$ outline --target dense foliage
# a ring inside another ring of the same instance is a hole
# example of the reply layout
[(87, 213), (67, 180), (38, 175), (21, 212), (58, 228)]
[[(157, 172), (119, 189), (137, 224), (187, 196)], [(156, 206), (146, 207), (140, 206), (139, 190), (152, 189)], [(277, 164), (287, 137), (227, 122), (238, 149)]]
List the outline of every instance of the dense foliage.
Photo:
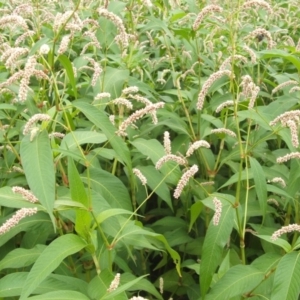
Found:
[(300, 157), (298, 136), (300, 87), (300, 9), (298, 0), (201, 1), (189, 0), (75, 0), (71, 1), (39, 0), (0, 0), (0, 250), (0, 299), (187, 299), (196, 300), (253, 299), (297, 300), (300, 292), (300, 217), (299, 213)]

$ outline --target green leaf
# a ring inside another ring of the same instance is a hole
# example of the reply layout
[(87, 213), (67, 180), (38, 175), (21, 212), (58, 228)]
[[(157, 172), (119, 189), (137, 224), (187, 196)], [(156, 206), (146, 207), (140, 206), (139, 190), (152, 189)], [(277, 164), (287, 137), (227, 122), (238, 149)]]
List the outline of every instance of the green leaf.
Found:
[(74, 162), (72, 158), (68, 158), (68, 176), (70, 187), (71, 197), (73, 201), (76, 201), (82, 204), (87, 208), (85, 209), (90, 209), (90, 202), (86, 193), (84, 185), (80, 177)]
[(85, 206), (86, 210), (77, 209), (76, 214), (75, 229), (78, 234), (86, 239), (88, 239), (89, 234), (89, 230), (91, 222), (91, 217), (89, 212), (91, 204), (87, 194), (83, 183), (80, 177), (74, 162), (72, 158), (68, 157), (68, 175), (71, 194), (72, 200), (78, 202)]
[(236, 265), (229, 270), (212, 288), (210, 292), (205, 298), (205, 300), (219, 300), (230, 299), (236, 296), (241, 296), (246, 293), (251, 291), (254, 288), (261, 282), (264, 280), (264, 273), (251, 266), (240, 265)]
[(75, 291), (69, 290), (61, 290), (59, 291), (51, 292), (40, 295), (39, 295), (27, 298), (29, 299), (36, 300), (69, 300), (67, 299), (74, 300), (90, 300), (90, 298), (89, 298), (83, 294)]
[(104, 134), (93, 131), (74, 131), (69, 133), (63, 138), (60, 148), (61, 147), (62, 149), (71, 150), (69, 151), (74, 150), (80, 145), (89, 143), (98, 144), (99, 144), (104, 142), (108, 140)]
[[(128, 288), (129, 291), (144, 291), (150, 293), (155, 296), (156, 299), (164, 300), (162, 296), (157, 290), (151, 282), (146, 279), (143, 278), (134, 284), (132, 287)], [(123, 273), (122, 276), (122, 283), (125, 283), (130, 282), (136, 278), (133, 274), (129, 273)]]
[(202, 210), (204, 206), (202, 202), (200, 201), (195, 202), (197, 203), (192, 204), (191, 209), (190, 207), (190, 212), (191, 218), (190, 216), (189, 232), (191, 231), (193, 225), (202, 211)]
[(273, 119), (272, 116), (271, 114), (270, 116), (270, 111), (264, 112), (263, 110), (262, 112), (260, 108), (255, 109), (257, 110), (246, 110), (238, 111), (238, 115), (240, 122), (244, 120), (245, 119), (249, 119), (255, 121), (255, 123), (259, 125), (263, 128), (269, 130), (270, 130), (270, 127), (269, 122)]
[[(97, 215), (96, 219), (98, 224), (100, 224), (110, 217), (122, 214), (136, 215), (130, 211), (122, 209), (117, 209), (117, 208), (115, 209), (108, 209), (104, 211)], [(94, 225), (94, 229), (96, 226), (97, 225)]]
[(278, 264), (278, 263), (282, 257), (282, 256), (276, 253), (272, 252), (268, 252), (260, 256), (254, 260), (251, 264), (252, 266), (261, 271), (265, 273), (265, 274), (270, 271), (274, 270)]
[(295, 242), (292, 248), (292, 250), (296, 250), (300, 248), (300, 238), (299, 236), (296, 242)]
[(255, 189), (259, 202), (262, 213), (263, 219), (263, 223), (265, 218), (267, 207), (267, 185), (265, 176), (262, 167), (255, 158), (251, 157), (249, 157), (252, 173), (254, 176)]
[[(165, 248), (171, 256), (175, 265), (176, 265), (176, 269), (180, 277), (181, 275), (180, 267), (181, 259), (179, 255), (176, 251), (171, 248), (167, 240), (163, 235), (152, 232), (148, 230), (146, 230), (136, 225), (132, 222), (130, 222), (130, 223), (126, 225), (120, 237), (118, 237), (118, 241), (125, 238), (127, 243), (134, 245), (134, 246), (145, 247), (144, 242), (142, 238), (144, 236), (149, 238), (147, 242), (148, 246), (146, 247), (151, 248), (151, 242), (153, 245), (153, 239), (160, 242)], [(156, 247), (152, 247), (152, 249), (160, 249), (157, 247), (161, 247), (161, 245), (160, 245)]]
[(263, 59), (270, 58), (274, 58), (278, 59), (279, 57), (289, 61), (297, 68), (298, 72), (300, 72), (300, 59), (293, 55), (285, 51), (277, 49), (273, 49), (271, 50), (266, 50), (260, 51), (260, 54), (262, 54), (261, 58)]
[(22, 268), (30, 265), (34, 263), (45, 248), (46, 246), (42, 245), (38, 245), (31, 249), (26, 249), (18, 248), (13, 250), (6, 255), (0, 262), (0, 270), (8, 268)]
[(300, 291), (300, 280), (299, 282), (300, 274), (300, 252), (296, 251), (298, 252), (293, 252), (285, 254), (280, 261), (275, 272), (275, 276), (273, 285), (273, 289), (271, 297), (272, 300), (287, 300), (298, 299)]
[(291, 164), (289, 178), (287, 184), (287, 190), (289, 194), (289, 196), (290, 194), (293, 198), (298, 191), (299, 191), (300, 181), (300, 164), (298, 160), (293, 160), (293, 163)]
[(1, 103), (0, 106), (0, 110), (12, 110), (16, 111), (17, 110), (16, 106), (15, 106), (11, 104)]
[(127, 82), (129, 77), (129, 70), (122, 70), (118, 68), (113, 68), (108, 66), (105, 68), (105, 72), (102, 73), (102, 78), (101, 82), (103, 83), (101, 90), (107, 92), (111, 94), (112, 99), (119, 97), (123, 88), (125, 82)]
[[(61, 291), (66, 290), (76, 290), (85, 294), (87, 289), (87, 284), (86, 282), (76, 278), (72, 278), (67, 276), (57, 275), (51, 275), (44, 280), (39, 285), (33, 292), (35, 294), (45, 294), (45, 293)], [(13, 273), (7, 275), (0, 279), (0, 297), (13, 297), (20, 296), (22, 289), (25, 285), (26, 278), (28, 277), (29, 272), (19, 272)]]
[(43, 130), (31, 142), (28, 134), (22, 139), (20, 147), (20, 155), (22, 160), (22, 164), (26, 177), (29, 186), (34, 195), (38, 198), (40, 203), (45, 207), (52, 220), (54, 225), (53, 211), (55, 196), (55, 174), (52, 151), (50, 145), (50, 143), (47, 132)]
[(146, 157), (151, 159), (151, 161), (155, 164), (161, 157), (165, 155), (165, 151), (164, 148), (161, 143), (157, 140), (156, 139), (148, 140), (140, 138), (138, 138), (133, 141), (130, 143), (134, 146), (139, 150), (139, 152), (146, 156)]
[(86, 182), (90, 182), (92, 189), (97, 192), (101, 194), (110, 205), (114, 208), (122, 208), (126, 210), (132, 210), (131, 200), (129, 195), (128, 190), (120, 179), (110, 173), (100, 169), (90, 168), (89, 178), (85, 176), (81, 176), (82, 180)]
[(226, 181), (226, 183), (222, 185), (219, 189), (220, 190), (227, 186), (231, 185), (238, 182), (240, 180), (244, 180), (251, 179), (253, 178), (253, 174), (252, 169), (248, 169), (250, 170), (243, 170), (241, 173), (241, 177), (239, 173), (236, 173), (230, 177), (228, 181)]
[(39, 257), (33, 266), (29, 273), (22, 291), (21, 295), (20, 300), (25, 299), (32, 293), (47, 276), (59, 266), (66, 257), (75, 253), (79, 251), (85, 247), (86, 243), (82, 239), (77, 236), (73, 234), (66, 234), (68, 235), (61, 236), (57, 238), (47, 246), (47, 247)]
[(18, 272), (16, 273), (12, 273), (5, 276), (0, 279), (0, 297), (10, 297), (19, 296), (21, 291), (21, 289), (24, 285), (28, 272)]
[(54, 208), (60, 210), (58, 209), (68, 207), (85, 209), (85, 206), (82, 204), (76, 201), (68, 200), (59, 200), (59, 199), (55, 201), (55, 203)]
[(286, 252), (287, 252), (291, 251), (292, 247), (286, 240), (279, 238), (275, 239), (277, 240), (273, 240), (272, 241), (271, 236), (265, 235), (255, 235), (259, 238), (276, 245), (282, 248)]
[(75, 79), (72, 65), (68, 57), (64, 55), (60, 55), (58, 58), (58, 59), (65, 69), (69, 79), (70, 83), (72, 87), (72, 90), (74, 93), (75, 98), (77, 98), (77, 92), (76, 83)]
[(230, 205), (223, 205), (221, 217), (218, 225), (217, 226), (213, 224), (212, 219), (209, 225), (205, 238), (203, 246), (200, 267), (200, 280), (201, 292), (203, 298), (208, 290), (210, 286), (212, 279), (214, 273), (215, 273), (217, 266), (221, 263), (224, 247), (228, 241), (233, 227), (234, 221), (234, 208)]
[(118, 159), (122, 162), (126, 164), (129, 169), (132, 169), (131, 164), (131, 159), (129, 150), (126, 144), (120, 137), (115, 134), (116, 128), (112, 125), (107, 116), (104, 112), (100, 111), (96, 108), (89, 104), (85, 102), (79, 101), (73, 101), (73, 106), (77, 108), (94, 124), (100, 129), (101, 129), (106, 136), (110, 143), (113, 148), (118, 156)]

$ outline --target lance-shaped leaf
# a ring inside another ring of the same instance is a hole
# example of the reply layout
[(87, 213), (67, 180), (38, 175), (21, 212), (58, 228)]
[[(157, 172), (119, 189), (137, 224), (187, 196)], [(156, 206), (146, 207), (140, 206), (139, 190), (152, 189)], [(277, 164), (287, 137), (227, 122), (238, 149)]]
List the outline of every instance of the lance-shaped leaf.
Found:
[[(251, 291), (254, 288), (261, 282), (263, 281), (264, 277), (264, 272), (261, 271), (251, 266), (240, 265), (236, 265), (229, 270), (212, 288), (210, 292), (205, 298), (205, 300), (219, 300), (230, 299), (237, 296), (241, 296), (246, 293)], [(288, 299), (293, 299), (292, 297)]]
[(37, 260), (30, 271), (27, 278), (22, 291), (21, 295), (20, 300), (24, 300), (38, 287), (41, 282), (51, 274), (62, 262), (66, 257), (75, 253), (79, 251), (84, 248), (86, 244), (81, 238), (76, 235), (72, 234), (66, 234), (68, 235), (61, 236), (56, 239), (51, 243), (47, 247), (42, 253)]
[(262, 167), (256, 159), (252, 157), (249, 157), (254, 180), (256, 193), (259, 201), (260, 207), (262, 212), (263, 220), (264, 220), (266, 214), (267, 206), (267, 185), (265, 176)]
[(295, 252), (287, 253), (280, 261), (276, 269), (271, 298), (273, 300), (283, 300), (298, 299), (300, 291), (300, 280), (299, 282), (300, 274), (300, 252)]
[(52, 151), (50, 145), (50, 143), (47, 132), (43, 129), (31, 142), (29, 135), (26, 135), (21, 142), (20, 151), (21, 158), (23, 167), (26, 177), (30, 189), (33, 193), (38, 199), (41, 204), (45, 207), (54, 224), (53, 210), (55, 197), (55, 174)]
[(222, 260), (222, 255), (224, 247), (228, 241), (233, 227), (234, 219), (234, 210), (231, 205), (223, 206), (221, 217), (218, 226), (214, 225), (212, 221), (210, 222), (205, 238), (203, 246), (202, 253), (200, 268), (200, 280), (201, 292), (203, 298), (208, 290), (210, 286), (212, 279), (214, 272), (215, 274), (216, 269)]
[(91, 217), (89, 212), (90, 206), (90, 201), (87, 194), (83, 183), (80, 177), (74, 162), (72, 158), (68, 157), (68, 176), (71, 194), (72, 200), (81, 203), (87, 209), (85, 210), (81, 209), (77, 209), (76, 212), (75, 231), (81, 236), (87, 239), (89, 234), (89, 230), (91, 221)]
[(131, 162), (130, 153), (128, 148), (124, 141), (115, 133), (117, 129), (110, 123), (108, 116), (104, 112), (99, 110), (91, 105), (85, 102), (79, 101), (74, 101), (72, 104), (77, 108), (94, 124), (105, 134), (109, 142), (115, 151), (118, 156), (118, 159), (122, 162), (126, 164), (129, 169), (131, 169)]

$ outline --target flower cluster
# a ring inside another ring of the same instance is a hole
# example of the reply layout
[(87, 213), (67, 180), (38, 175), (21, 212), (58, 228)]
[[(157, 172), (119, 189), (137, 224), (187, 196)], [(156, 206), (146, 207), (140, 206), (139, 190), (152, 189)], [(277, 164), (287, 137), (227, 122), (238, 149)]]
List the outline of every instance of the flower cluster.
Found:
[(232, 131), (228, 129), (224, 128), (216, 128), (218, 129), (213, 129), (212, 128), (211, 133), (218, 134), (219, 134), (223, 133), (233, 137), (236, 137), (236, 134)]
[(111, 96), (111, 94), (107, 92), (101, 92), (103, 93), (99, 93), (95, 96), (94, 100), (100, 100), (104, 98), (110, 98)]
[(164, 69), (161, 73), (159, 79), (158, 77), (157, 82), (162, 83), (160, 84), (165, 84), (166, 82), (166, 80), (164, 78), (167, 74), (171, 72), (171, 70), (169, 69)]
[(279, 206), (279, 204), (277, 200), (273, 198), (269, 198), (267, 201), (268, 204), (273, 204), (277, 206), (278, 208)]
[(83, 57), (87, 60), (93, 65), (93, 69), (94, 73), (92, 78), (91, 85), (92, 86), (94, 87), (96, 84), (99, 77), (102, 72), (102, 68), (100, 66), (98, 62), (97, 62), (93, 59), (89, 57)]
[(25, 135), (29, 134), (32, 130), (33, 128), (33, 124), (38, 121), (50, 121), (51, 119), (49, 115), (45, 114), (36, 114), (32, 116), (25, 125), (24, 129), (23, 130), (23, 134)]
[(198, 167), (197, 165), (193, 165), (192, 167), (183, 174), (178, 183), (173, 195), (174, 197), (174, 198), (178, 199), (180, 196), (183, 190), (183, 189), (187, 184), (190, 178), (194, 176), (198, 171)]
[(122, 98), (120, 97), (115, 99), (111, 102), (117, 105), (121, 105), (125, 106), (129, 109), (133, 109), (133, 107), (132, 103), (128, 100), (124, 98)]
[(127, 48), (129, 44), (128, 37), (123, 22), (120, 17), (119, 17), (113, 13), (104, 8), (99, 8), (98, 11), (99, 15), (100, 15), (108, 19), (113, 22), (116, 26), (119, 32), (119, 34), (116, 38), (116, 41), (120, 42), (120, 43), (123, 48)]
[(293, 152), (291, 153), (290, 153), (284, 156), (280, 157), (278, 157), (276, 161), (278, 162), (276, 163), (283, 163), (288, 161), (294, 158), (300, 159), (300, 152)]
[(296, 121), (298, 123), (300, 119), (300, 110), (292, 110), (294, 111), (289, 111), (282, 114), (277, 117), (272, 121), (268, 124), (271, 126), (273, 126), (275, 125), (280, 121), (283, 126), (286, 126), (287, 122), (287, 121), (292, 120)]
[(210, 148), (210, 144), (206, 141), (204, 140), (201, 140), (194, 142), (188, 149), (186, 153), (187, 158), (188, 157), (191, 156), (194, 152), (196, 150), (201, 147)]
[(272, 90), (272, 94), (273, 94), (287, 86), (292, 85), (298, 85), (298, 82), (294, 80), (290, 80), (286, 81), (282, 83), (277, 86)]
[(216, 227), (219, 223), (222, 211), (222, 202), (215, 197), (213, 200), (213, 201), (215, 208), (215, 212), (213, 218), (213, 223)]
[(13, 166), (12, 169), (15, 173), (16, 172), (24, 174), (24, 170), (17, 166)]
[(61, 55), (67, 51), (68, 49), (69, 44), (71, 40), (71, 36), (70, 35), (67, 35), (63, 36), (62, 40), (58, 49), (58, 55)]
[(242, 77), (241, 87), (242, 85), (242, 94), (246, 97), (250, 97), (249, 103), (248, 105), (248, 109), (252, 109), (254, 106), (255, 101), (260, 90), (261, 89), (257, 86), (255, 84), (252, 80), (252, 78), (248, 75), (246, 75)]
[[(289, 93), (293, 93), (294, 92), (300, 91), (300, 87), (298, 86), (296, 86), (292, 88), (289, 90)], [(300, 50), (299, 49), (299, 51), (300, 51)]]
[(225, 60), (221, 65), (219, 69), (222, 70), (226, 70), (226, 69), (228, 66), (229, 65), (236, 60), (239, 60), (246, 64), (247, 62), (247, 60), (244, 56), (240, 55), (236, 55), (238, 54), (230, 56), (229, 57), (225, 59)]
[(245, 9), (253, 7), (258, 7), (256, 6), (263, 8), (267, 10), (270, 15), (271, 13), (272, 15), (273, 11), (270, 5), (266, 1), (260, 0), (251, 0), (246, 2), (242, 5), (242, 9)]
[(132, 93), (137, 93), (139, 90), (139, 88), (135, 86), (132, 86), (125, 88), (122, 90), (122, 94), (125, 95)]
[(204, 18), (204, 17), (213, 12), (222, 12), (223, 10), (220, 6), (212, 4), (213, 5), (209, 5), (203, 8), (201, 12), (197, 15), (196, 20), (194, 22), (193, 26), (193, 30), (196, 31), (199, 27), (201, 23)]
[(128, 97), (129, 98), (133, 99), (146, 105), (151, 105), (152, 103), (151, 101), (146, 98), (139, 95), (135, 95), (129, 94)]
[(300, 37), (296, 46), (296, 49), (295, 49), (298, 53), (300, 50)]
[(249, 55), (251, 59), (251, 61), (254, 65), (257, 61), (257, 57), (255, 53), (251, 48), (246, 45), (244, 45), (243, 48)]
[(111, 292), (117, 289), (120, 283), (120, 273), (117, 273), (114, 278), (110, 285), (110, 286), (107, 290), (107, 292)]
[(166, 155), (170, 155), (171, 153), (171, 146), (170, 135), (168, 131), (165, 131), (164, 134), (164, 147), (165, 153)]
[(299, 146), (298, 131), (298, 127), (295, 121), (293, 120), (289, 120), (286, 122), (286, 126), (290, 129), (291, 135), (291, 139), (293, 146), (297, 148)]
[(163, 294), (164, 288), (164, 281), (163, 277), (160, 277), (159, 280), (159, 289), (161, 294)]
[(33, 124), (38, 121), (49, 121), (51, 120), (50, 116), (49, 116), (45, 114), (36, 114), (32, 116), (25, 125), (24, 129), (23, 130), (23, 134), (25, 135), (29, 133), (34, 129)]
[(155, 166), (156, 169), (160, 169), (164, 163), (165, 164), (168, 161), (174, 161), (178, 164), (181, 165), (185, 165), (187, 164), (187, 160), (183, 157), (172, 154), (168, 154), (160, 158), (157, 162)]
[(109, 115), (109, 120), (114, 126), (115, 124), (115, 115)]
[(286, 184), (283, 178), (279, 177), (275, 177), (267, 182), (272, 183), (279, 183), (284, 189), (286, 186)]
[(202, 110), (204, 103), (205, 97), (208, 92), (209, 89), (214, 82), (218, 79), (226, 75), (229, 77), (232, 76), (232, 72), (228, 70), (220, 70), (210, 75), (210, 76), (207, 81), (203, 84), (202, 90), (200, 92), (198, 96), (197, 104), (197, 108), (198, 110)]
[(5, 149), (11, 152), (11, 153), (15, 153), (14, 152), (11, 146), (7, 145), (2, 145), (4, 146), (0, 146), (0, 150), (1, 150)]
[(20, 194), (25, 200), (26, 200), (32, 203), (34, 203), (38, 202), (38, 200), (34, 195), (34, 194), (27, 190), (23, 188), (18, 186), (16, 186), (12, 187), (13, 194), (14, 193)]
[(52, 138), (60, 138), (61, 139), (65, 137), (65, 134), (63, 133), (57, 132), (53, 132), (47, 135), (49, 136), (47, 137)]
[(47, 55), (49, 53), (50, 49), (49, 45), (45, 44), (43, 44), (40, 48), (39, 53), (42, 55)]
[(29, 51), (27, 48), (17, 47), (14, 48), (8, 47), (8, 49), (2, 53), (1, 60), (4, 64), (7, 69), (15, 69), (18, 67), (17, 62), (20, 57), (28, 53)]
[(298, 131), (298, 127), (300, 120), (300, 110), (295, 110), (293, 111), (289, 111), (282, 114), (277, 117), (272, 121), (269, 123), (271, 127), (272, 126), (276, 125), (280, 120), (281, 124), (281, 125), (289, 128), (291, 133), (291, 139), (293, 146), (297, 148), (299, 146)]
[[(96, 36), (94, 31), (88, 30), (84, 32), (83, 36), (84, 36), (88, 37), (91, 41), (85, 44), (80, 54), (81, 55), (83, 55), (90, 46), (94, 46), (99, 49), (101, 49), (101, 46)], [(98, 27), (98, 24), (95, 26)]]
[(287, 233), (291, 232), (296, 231), (300, 232), (300, 225), (296, 224), (291, 224), (287, 226), (284, 226), (278, 230), (273, 233), (271, 237), (271, 240), (275, 241), (276, 240), (282, 235), (286, 233)]
[(0, 28), (9, 27), (11, 27), (15, 25), (22, 27), (26, 32), (28, 30), (28, 26), (24, 18), (18, 15), (8, 15), (0, 18)]
[(147, 178), (143, 175), (139, 169), (135, 168), (134, 167), (133, 172), (140, 180), (142, 184), (142, 185), (146, 186), (147, 182)]
[(153, 6), (152, 2), (149, 0), (143, 0), (143, 4), (147, 7), (149, 8)]
[(37, 213), (37, 208), (23, 208), (19, 210), (9, 219), (0, 227), (0, 235), (7, 233), (10, 229), (14, 227), (24, 218), (28, 216), (32, 216), (33, 214)]
[(234, 104), (234, 101), (232, 100), (228, 100), (222, 103), (217, 107), (215, 111), (217, 112), (215, 113), (218, 113), (226, 107), (231, 106), (235, 105)]
[(263, 28), (258, 28), (253, 31), (247, 36), (246, 35), (245, 39), (251, 38), (264, 37), (267, 39), (268, 43), (267, 47), (268, 49), (272, 49), (276, 44), (273, 40), (272, 36), (271, 36), (270, 32), (269, 32)]
[(18, 97), (20, 102), (24, 102), (27, 98), (27, 96), (29, 88), (30, 79), (33, 75), (38, 78), (44, 79), (45, 80), (49, 80), (48, 76), (42, 71), (35, 68), (37, 65), (36, 57), (34, 56), (30, 56), (27, 61), (25, 65), (24, 70), (18, 72), (22, 72), (22, 78), (20, 82), (19, 93)]
[(136, 111), (132, 114), (124, 121), (122, 123), (120, 126), (118, 132), (117, 130), (117, 135), (121, 136), (125, 136), (128, 134), (124, 131), (128, 128), (127, 127), (134, 123), (145, 115), (150, 113), (151, 114), (152, 112), (152, 120), (153, 118), (153, 113), (155, 113), (157, 109), (164, 107), (164, 103), (163, 102), (159, 102), (154, 104), (148, 105), (146, 107)]

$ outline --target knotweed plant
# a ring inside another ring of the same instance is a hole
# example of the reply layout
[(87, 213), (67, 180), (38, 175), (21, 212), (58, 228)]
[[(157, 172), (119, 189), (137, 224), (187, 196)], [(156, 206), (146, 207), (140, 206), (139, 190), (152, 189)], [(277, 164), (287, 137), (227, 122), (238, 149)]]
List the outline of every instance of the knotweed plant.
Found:
[(300, 46), (299, 1), (252, 0), (230, 1), (148, 1), (103, 0), (41, 1), (0, 0), (0, 241), (0, 294), (3, 299), (110, 299), (119, 297), (123, 299), (298, 299), (300, 292), (298, 280), (300, 265), (298, 257), (300, 224), (299, 206), (300, 164), (299, 138), (300, 102), (299, 54)]

